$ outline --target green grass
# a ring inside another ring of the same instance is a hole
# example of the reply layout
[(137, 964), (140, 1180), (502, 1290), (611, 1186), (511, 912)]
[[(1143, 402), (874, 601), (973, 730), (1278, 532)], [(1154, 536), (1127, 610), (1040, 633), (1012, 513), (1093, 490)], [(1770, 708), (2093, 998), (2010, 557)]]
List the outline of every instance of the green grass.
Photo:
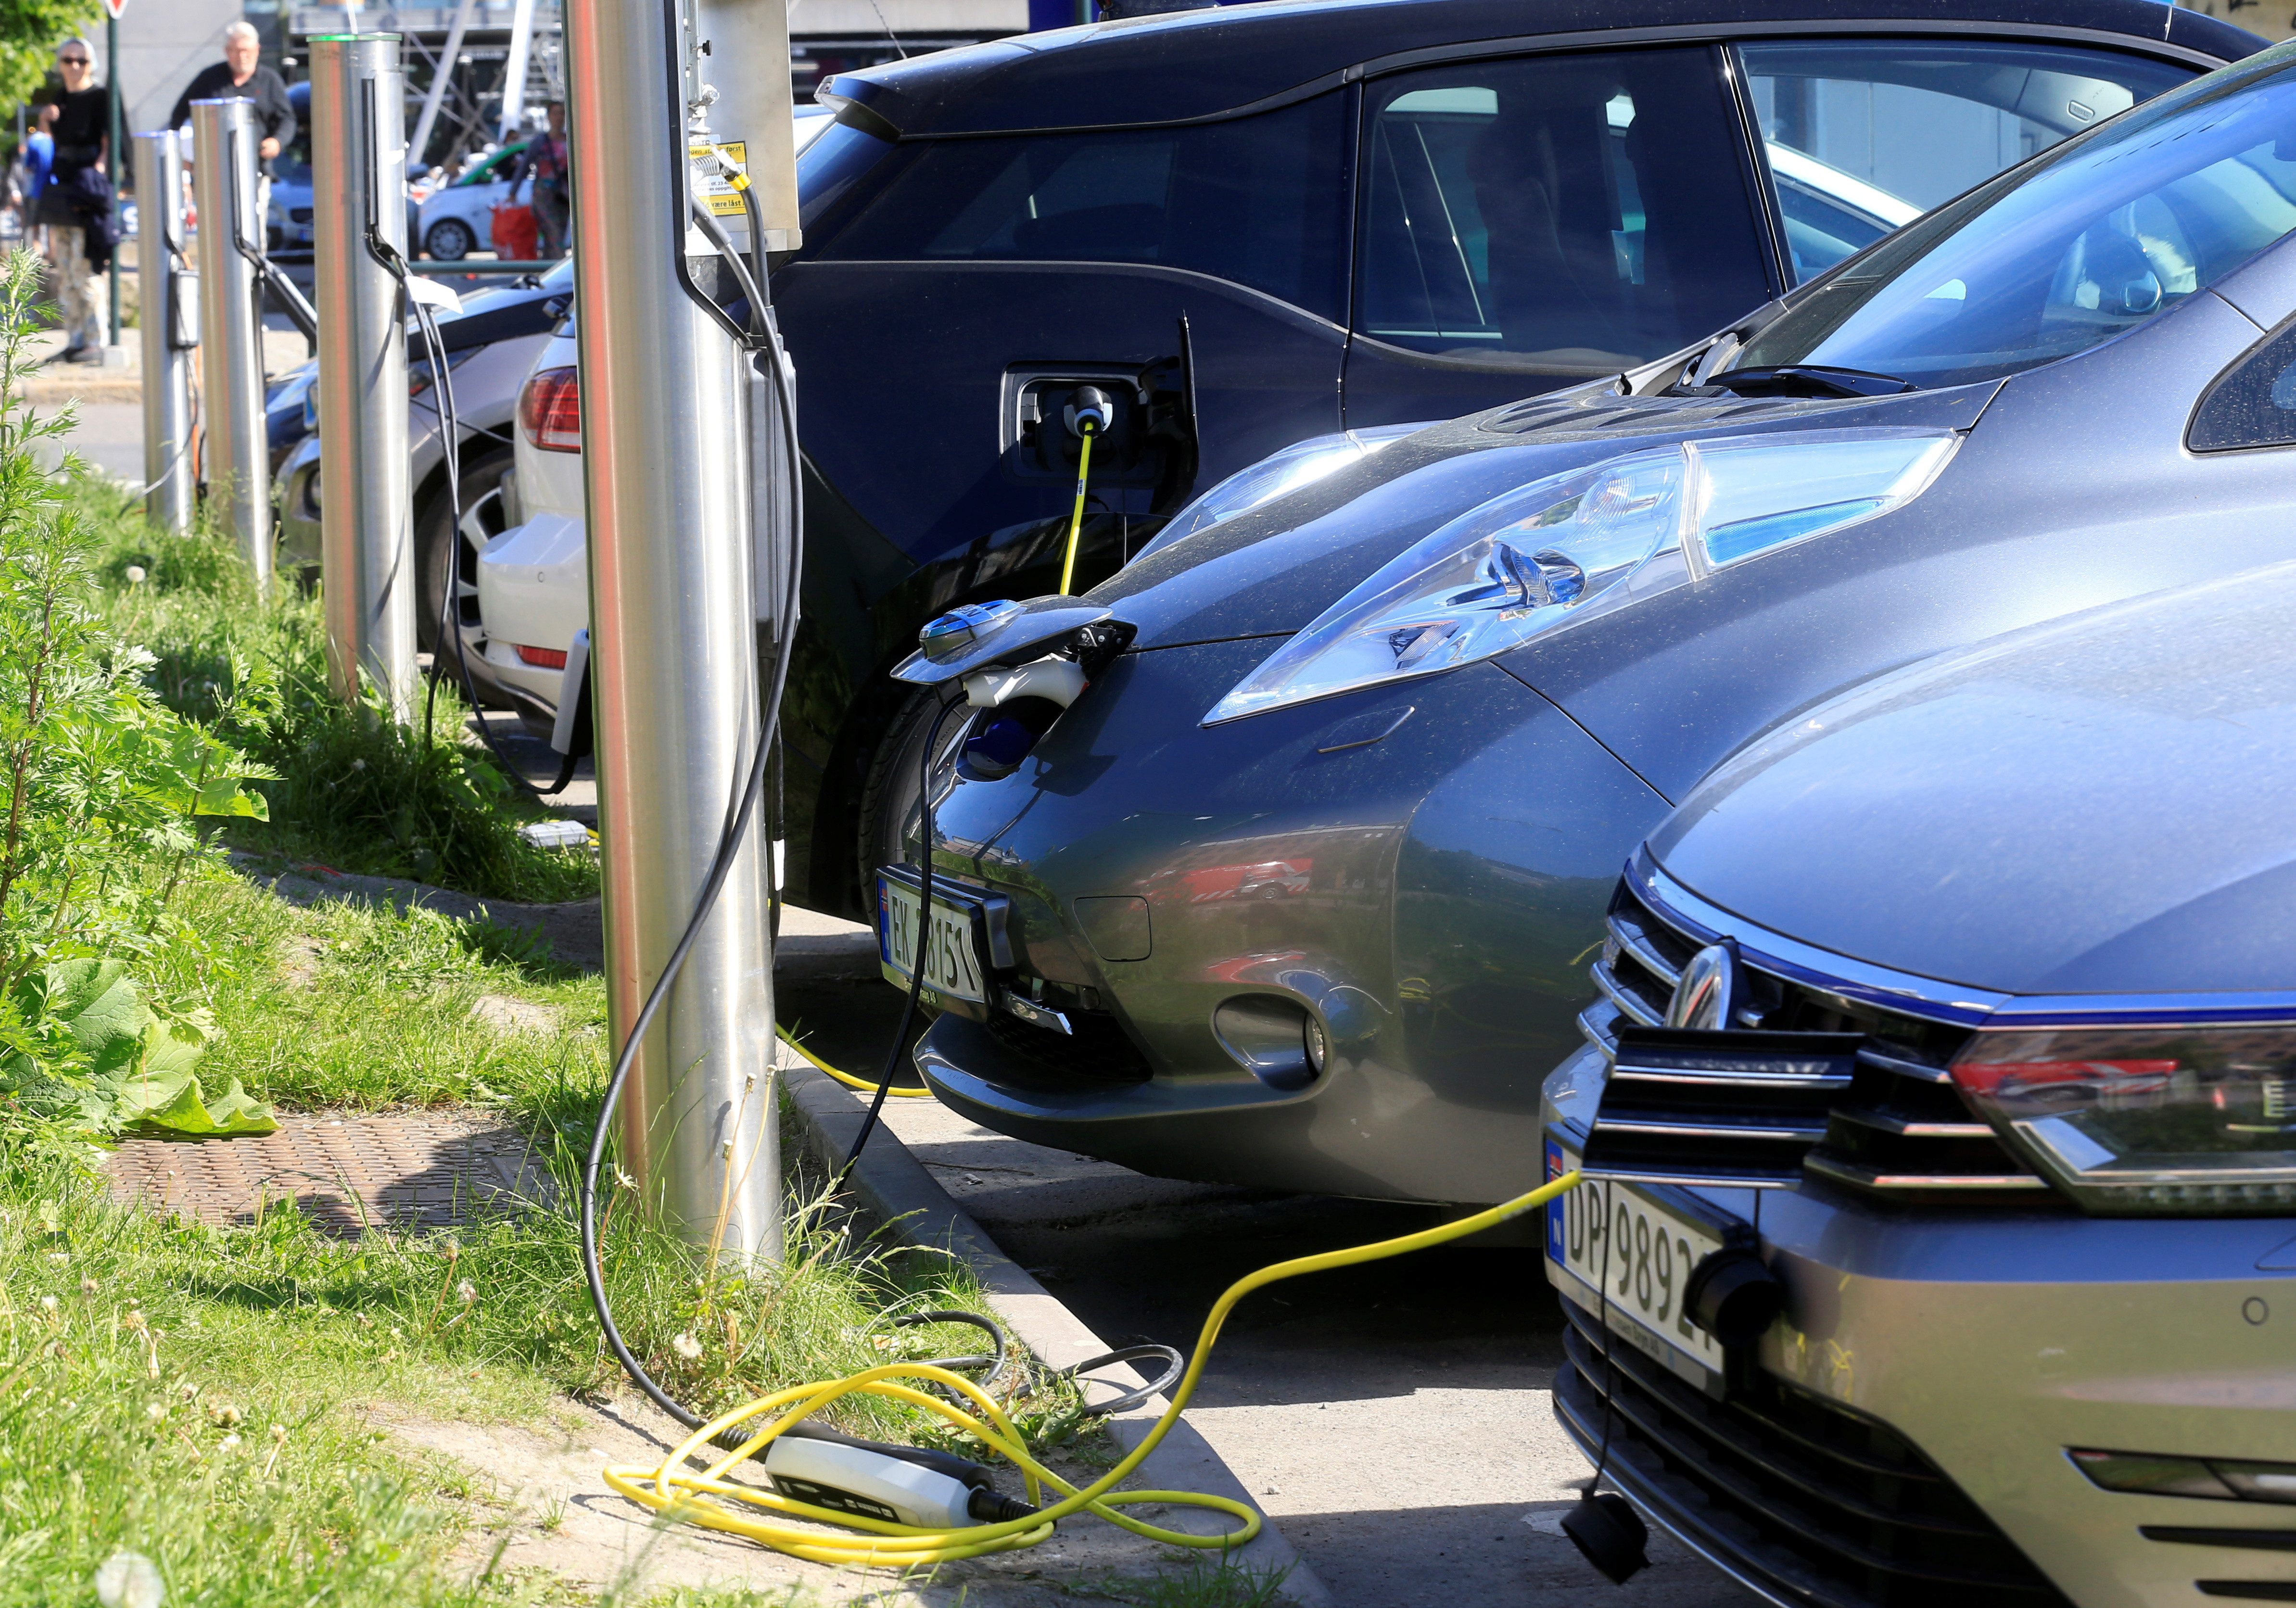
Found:
[[(263, 600), (229, 539), (204, 524), (184, 536), (160, 532), (144, 522), (140, 504), (99, 476), (80, 476), (70, 484), (70, 503), (99, 529), (106, 554), (100, 566), (104, 618), (116, 634), (155, 656), (148, 680), (169, 709), (215, 726), (218, 734), (279, 775), (254, 787), (269, 800), (270, 822), (235, 822), (226, 831), (232, 845), (352, 872), (413, 879), (486, 896), (542, 903), (586, 898), (597, 893), (596, 866), (586, 853), (538, 849), (518, 836), (517, 826), (550, 812), (517, 788), (490, 753), (465, 734), (466, 706), (451, 683), (437, 688), (427, 739), (421, 716), (406, 729), (337, 700), (327, 686), (325, 627), (319, 600), (284, 574)], [(234, 694), (253, 685), (276, 698), (276, 713), (237, 713), (228, 707)]]

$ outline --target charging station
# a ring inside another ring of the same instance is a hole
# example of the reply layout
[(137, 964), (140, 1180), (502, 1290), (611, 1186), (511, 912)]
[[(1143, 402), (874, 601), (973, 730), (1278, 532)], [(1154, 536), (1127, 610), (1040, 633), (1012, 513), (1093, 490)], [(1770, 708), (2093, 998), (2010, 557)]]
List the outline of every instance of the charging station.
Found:
[[(636, 1045), (620, 1120), (620, 1162), (659, 1220), (734, 1259), (779, 1254), (781, 1173), (776, 1127), (767, 849), (763, 820), (759, 649), (783, 644), (795, 612), (782, 566), (759, 587), (758, 545), (793, 553), (794, 529), (758, 529), (757, 509), (786, 521), (794, 507), (791, 454), (752, 449), (760, 429), (787, 430), (786, 420), (757, 416), (760, 386), (787, 379), (760, 297), (765, 250), (796, 242), (787, 24), (783, 0), (570, 0), (565, 10), (582, 418), (592, 615), (588, 666), (595, 738), (610, 1020), (614, 1043), (627, 1047), (676, 950), (684, 957), (651, 1031)], [(714, 906), (693, 920), (716, 871)], [(752, 216), (778, 238), (758, 238)]]
[(144, 309), (140, 322), (146, 518), (173, 533), (189, 529), (194, 511), (196, 474), (190, 368), (199, 341), (198, 275), (190, 268), (186, 248), (184, 163), (179, 132), (171, 128), (137, 133), (134, 138), (134, 174), (139, 201), (140, 252), (138, 274)]
[(193, 102), (194, 185), (201, 238), (200, 287), (206, 477), (210, 499), (236, 538), (259, 592), (268, 592), (275, 565), (261, 332), (261, 291), (253, 243), (263, 238), (263, 220), (256, 215), (258, 132), (250, 101), (228, 99)]
[(415, 290), (406, 271), (404, 83), (399, 35), (373, 33), (317, 37), (310, 40), (312, 142), (315, 174), (315, 269), (318, 316), (332, 337), (319, 350), (318, 408), (322, 421), (322, 558), (332, 684), (338, 698), (356, 703), (363, 682), (375, 690), (397, 720), (407, 718), (415, 690), (416, 601), (409, 478), (408, 378), (405, 324)]

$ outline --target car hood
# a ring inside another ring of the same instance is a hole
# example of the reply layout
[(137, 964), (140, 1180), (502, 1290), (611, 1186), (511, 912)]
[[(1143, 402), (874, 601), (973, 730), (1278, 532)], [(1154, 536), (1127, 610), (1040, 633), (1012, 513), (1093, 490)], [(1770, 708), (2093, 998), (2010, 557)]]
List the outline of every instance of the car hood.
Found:
[(1819, 706), (1747, 746), (1709, 775), (1651, 840), (1650, 849), (1673, 878), (1759, 926), (1833, 952), (1922, 976), (2012, 994), (2150, 993), (2287, 989), (2296, 964), (2296, 826), (2284, 803), (2296, 761), (2296, 562), (2089, 611), (1908, 667)]
[(2002, 382), (1991, 382), (1878, 398), (1768, 398), (1620, 396), (1605, 383), (1514, 404), (1431, 427), (1308, 487), (1144, 555), (1088, 595), (1138, 629), (1136, 646), (1145, 648), (1295, 633), (1409, 545), (1494, 496), (1551, 474), (1685, 439), (1734, 438), (1768, 431), (1874, 425), (1970, 429)]

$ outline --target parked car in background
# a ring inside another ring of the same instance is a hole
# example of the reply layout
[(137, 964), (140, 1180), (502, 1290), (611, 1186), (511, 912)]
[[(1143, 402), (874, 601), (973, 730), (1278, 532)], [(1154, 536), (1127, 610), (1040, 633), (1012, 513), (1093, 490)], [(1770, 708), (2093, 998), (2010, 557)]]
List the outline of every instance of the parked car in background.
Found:
[(582, 456), (576, 340), (570, 319), (537, 353), (514, 410), (514, 463), (521, 516), (478, 552), (473, 567), (477, 628), (472, 638), (473, 658), (531, 727), (545, 734), (553, 725), (573, 637), (589, 625), (585, 524), (586, 494)]
[[(289, 98), (298, 121), (298, 135), (273, 162), (273, 176), (266, 219), (266, 251), (290, 258), (313, 250), (315, 218), (309, 109), (310, 85), (306, 81), (288, 86)], [(421, 240), (418, 210), (422, 191), (411, 190), (406, 203), (409, 244)]]
[[(441, 617), (453, 622), (442, 646), (448, 655), (462, 653), (480, 637), (472, 568), (478, 549), (520, 518), (512, 440), (517, 396), (532, 362), (570, 304), (574, 268), (570, 258), (529, 281), (467, 295), (459, 314), (440, 314), (438, 323), (451, 373), (462, 437), (459, 450), (461, 506), (450, 505), (436, 384), (422, 341), (409, 340), (411, 478), (418, 597), (418, 644), (425, 651), (439, 652)], [(316, 390), (304, 379), (300, 394), (302, 433), (276, 472), (280, 562), (316, 573), (321, 556), (321, 447)], [(509, 702), (512, 692), (491, 681), (480, 654), (467, 653), (475, 689), (485, 702)], [(275, 422), (285, 413), (279, 389), (274, 388), (272, 411)]]
[[(1547, 1164), (1597, 1175), (1548, 1211), (1547, 1268), (1570, 1320), (1554, 1402), (1566, 1431), (1661, 1526), (1777, 1603), (2078, 1603), (2087, 1608), (2296, 1597), (2296, 1414), (2285, 1327), (2296, 1303), (2296, 907), (2287, 898), (2296, 830), (2279, 804), (2296, 759), (2296, 565), (2284, 563), (2083, 613), (1915, 665), (1793, 716), (1707, 776), (1653, 833), (1617, 889), (1599, 968), (1601, 1035), (1546, 1083)], [(1726, 1346), (1702, 1322), (1691, 1280), (1718, 1253), (1771, 1292)], [(2284, 336), (2253, 376), (2255, 403), (2296, 383), (2296, 349)]]
[(1325, 4), (1229, 7), (1031, 35), (836, 76), (817, 93), (838, 119), (800, 158), (804, 245), (775, 271), (775, 310), (797, 364), (806, 469), (806, 607), (783, 717), (787, 895), (798, 904), (858, 917), (873, 908), (874, 867), (899, 857), (932, 704), (886, 679), (925, 620), (947, 606), (1055, 587), (1076, 488), (1078, 441), (1062, 421), (1080, 387), (1105, 391), (1117, 416), (1095, 447), (1078, 575), (1089, 586), (1134, 554), (1196, 493), (1302, 439), (1459, 414), (1612, 374), (1685, 348), (1882, 231), (2112, 112), (2259, 45), (2214, 20), (2137, 0), (2009, 6), (2004, 0), (1656, 4), (1525, 9), (1506, 0), (1329, 0)]
[(490, 250), (492, 209), (510, 201), (519, 163), (526, 148), (525, 141), (505, 146), (469, 167), (468, 170), (432, 193), (420, 206), (411, 240), (418, 242), (423, 254), (439, 260), (459, 260), (481, 249)]
[[(947, 908), (935, 924), (939, 1007), (917, 1062), (941, 1100), (988, 1128), (1158, 1174), (1362, 1196), (1486, 1203), (1538, 1181), (1539, 1077), (1608, 1014), (1579, 1012), (1617, 866), (1708, 771), (1756, 734), (1840, 690), (1919, 658), (2079, 609), (2284, 556), (2295, 482), (2296, 45), (2168, 92), (1937, 209), (1708, 341), (1603, 384), (1485, 412), (1393, 441), (1312, 484), (1152, 548), (1082, 600), (1056, 598), (976, 623), (973, 647), (904, 669), (946, 699), (976, 669), (1066, 652), (1089, 685), (953, 719), (933, 848)], [(898, 867), (883, 880), (888, 971), (906, 979), (916, 892)], [(1280, 861), (1306, 876), (1250, 900), (1187, 897)], [(968, 902), (995, 898), (1010, 951), (975, 952)]]

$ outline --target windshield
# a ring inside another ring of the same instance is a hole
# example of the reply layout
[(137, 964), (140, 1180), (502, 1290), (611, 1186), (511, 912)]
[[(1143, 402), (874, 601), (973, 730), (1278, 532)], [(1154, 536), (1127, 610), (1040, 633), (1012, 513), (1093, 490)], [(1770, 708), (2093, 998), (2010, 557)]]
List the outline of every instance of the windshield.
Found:
[(2296, 227), (2296, 75), (2294, 42), (2161, 95), (1922, 218), (1812, 290), (1735, 356), (1734, 370), (1813, 365), (1895, 376), (1927, 388), (2009, 375), (2091, 348), (2186, 299)]

